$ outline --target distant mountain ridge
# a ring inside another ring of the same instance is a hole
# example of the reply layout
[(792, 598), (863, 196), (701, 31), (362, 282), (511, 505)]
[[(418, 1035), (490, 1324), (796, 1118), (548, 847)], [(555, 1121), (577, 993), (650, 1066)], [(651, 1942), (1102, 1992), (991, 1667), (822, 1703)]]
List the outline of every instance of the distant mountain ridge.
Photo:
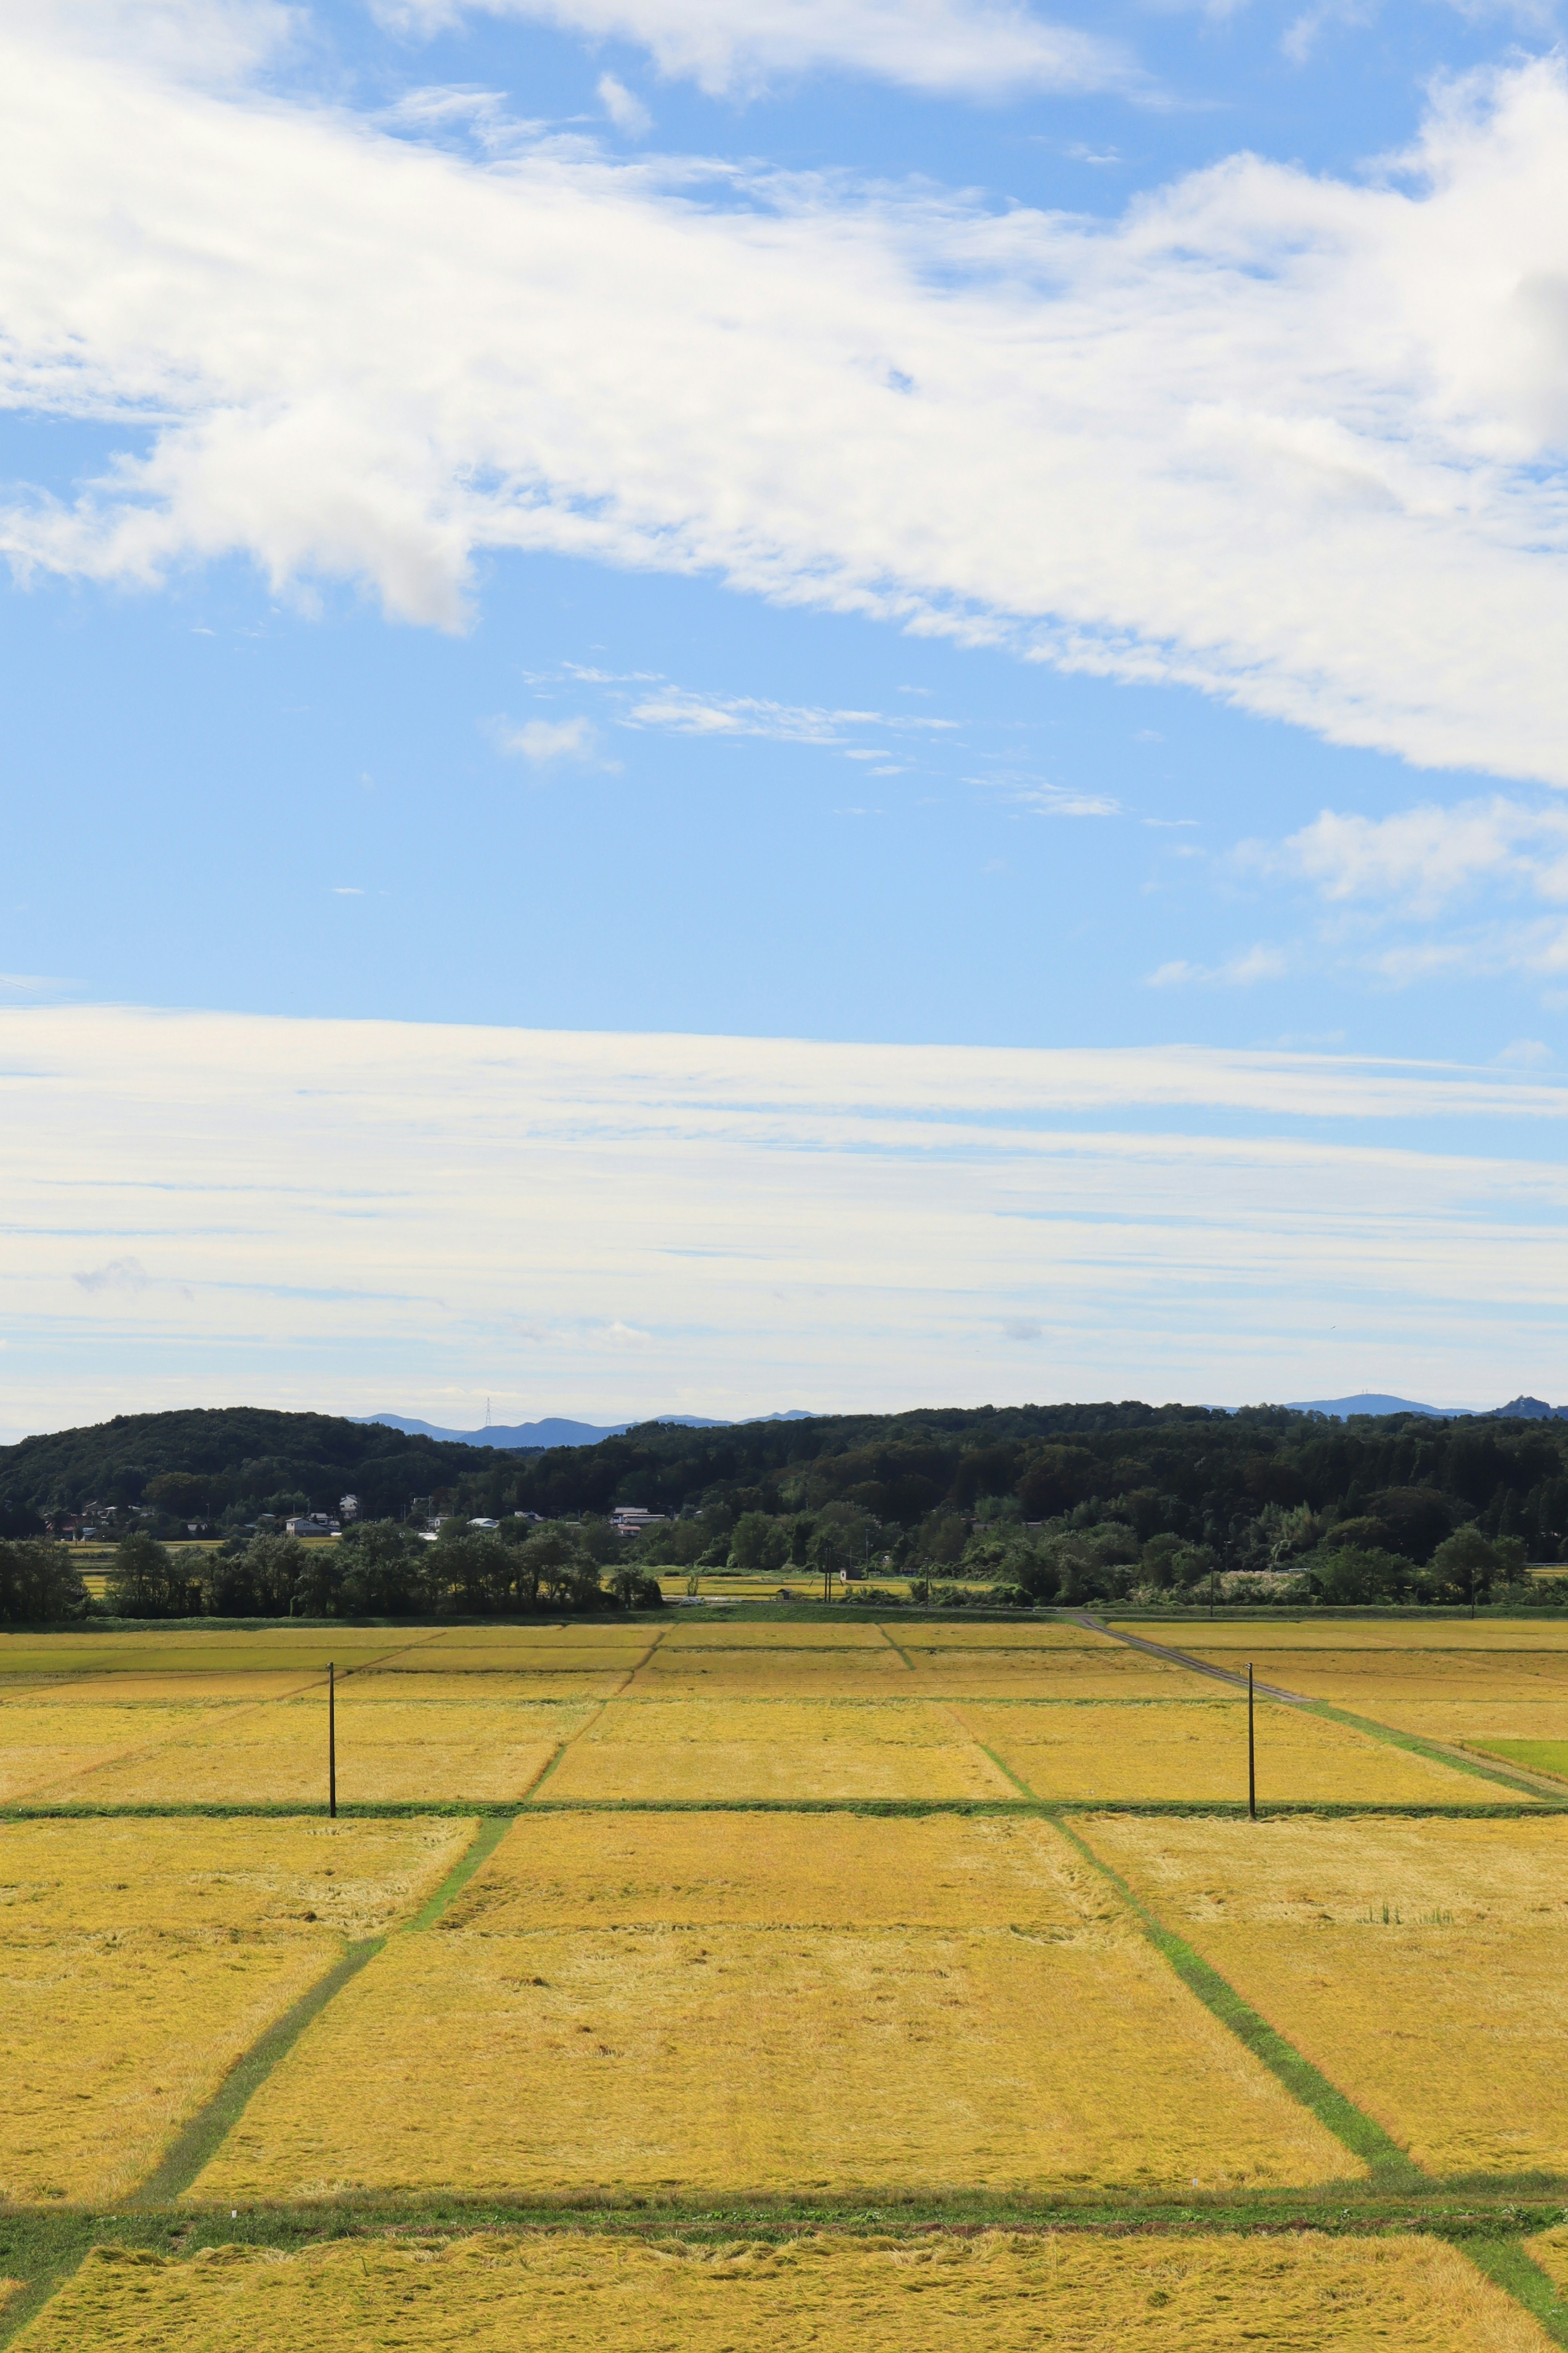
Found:
[[(608, 1425), (597, 1425), (553, 1416), (533, 1422), (507, 1426), (495, 1425), (470, 1431), (444, 1429), (418, 1419), (384, 1412), (349, 1418), (360, 1426), (385, 1426), (409, 1436), (426, 1437), (438, 1441), (512, 1451), (589, 1446), (653, 1422), (690, 1429), (717, 1429), (742, 1426), (723, 1419), (677, 1414), (648, 1416)], [(747, 1419), (749, 1422), (809, 1420), (816, 1417), (802, 1409)]]
[(1321, 1412), (1342, 1420), (1354, 1415), (1375, 1417), (1408, 1413), (1438, 1419), (1568, 1419), (1568, 1407), (1553, 1407), (1536, 1398), (1521, 1395), (1501, 1407), (1487, 1411), (1460, 1408), (1444, 1409), (1381, 1393), (1364, 1392), (1331, 1400), (1292, 1401), (1289, 1410)]

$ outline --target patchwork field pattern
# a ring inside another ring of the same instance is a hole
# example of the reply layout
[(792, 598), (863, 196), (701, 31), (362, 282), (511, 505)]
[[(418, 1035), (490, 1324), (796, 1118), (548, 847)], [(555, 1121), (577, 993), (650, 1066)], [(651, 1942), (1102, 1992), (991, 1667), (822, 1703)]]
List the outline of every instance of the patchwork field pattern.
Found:
[(1426, 2168), (1438, 2175), (1568, 2173), (1568, 1820), (1276, 1821), (1200, 1820), (1152, 1822), (1100, 1815), (1079, 1821), (1080, 1832), (1167, 1926), (1189, 1940), (1265, 2018)]
[(1262, 2342), (1304, 2353), (1542, 2353), (1553, 2340), (1450, 2247), (1432, 2239), (1173, 2237), (1129, 2242), (989, 2232), (974, 2241), (899, 2243), (828, 2234), (710, 2249), (585, 2235), (460, 2239), (411, 2249), (380, 2242), (321, 2245), (287, 2257), (223, 2248), (184, 2262), (98, 2253), (22, 2339), (26, 2353), (77, 2353), (84, 2344), (109, 2344), (132, 2353), (341, 2353), (347, 2347), (417, 2346), (439, 2353), (578, 2353), (590, 2345), (612, 2353), (796, 2352), (804, 2343), (882, 2353), (1095, 2353), (1131, 2344), (1163, 2353), (1239, 2353)]
[[(713, 1900), (704, 1898), (689, 1824), (673, 1842), (666, 1918), (649, 1896), (666, 1823), (658, 1820), (608, 1870), (634, 1918), (598, 1929), (527, 1924), (538, 1825), (521, 1821), (438, 1929), (396, 1939), (342, 1994), (261, 2090), (190, 2197), (221, 2203), (377, 2189), (521, 2190), (534, 2198), (730, 2189), (795, 2194), (980, 2187), (1026, 2194), (1069, 2186), (1237, 2185), (1347, 2179), (1361, 2168), (1195, 2001), (1048, 1824), (1005, 1843), (988, 1826), (952, 1821), (939, 1849), (972, 1886), (999, 1873), (1002, 1896), (973, 1904), (974, 1919), (1010, 1910), (1017, 1926), (900, 1925), (912, 1895), (889, 1848), (883, 1901), (852, 1926), (811, 1925), (841, 1848), (838, 1819), (780, 1818), (767, 1845), (773, 1883), (807, 1919), (744, 1926), (751, 1820), (721, 1814), (708, 1820)], [(866, 1825), (855, 1824), (846, 1856), (869, 1894)]]
[[(830, 1617), (311, 1630), (0, 1639), (0, 2268), (24, 2248), (109, 2239), (11, 2340), (0, 2281), (0, 2345), (189, 2353), (332, 2353), (359, 2344), (468, 2353), (1036, 2353), (1036, 2348), (1509, 2348), (1567, 2344), (1568, 2227), (1568, 1628), (1401, 1620), (1147, 1627), (1145, 1633), (1344, 1709), (1372, 1729), (1258, 1698), (1258, 1821), (1247, 1820), (1246, 1697), (1173, 1657), (1138, 1651), (1072, 1620), (882, 1620), (842, 1604)], [(353, 1817), (324, 1818), (327, 1659), (336, 1662), (337, 1791)], [(1434, 2211), (1489, 2234), (1471, 2255), (1421, 2231)], [(171, 2149), (156, 2214), (118, 2211)], [(1450, 1745), (1449, 1757), (1413, 1754), (1376, 1727)], [(1463, 1764), (1536, 1771), (1527, 1791)]]
[(381, 1934), (442, 1878), (472, 1833), (465, 1822), (129, 1821), (12, 1823), (0, 1843), (0, 2199), (21, 2202), (121, 2196), (155, 2160), (164, 2142), (268, 2023), (333, 1965), (348, 1942)]

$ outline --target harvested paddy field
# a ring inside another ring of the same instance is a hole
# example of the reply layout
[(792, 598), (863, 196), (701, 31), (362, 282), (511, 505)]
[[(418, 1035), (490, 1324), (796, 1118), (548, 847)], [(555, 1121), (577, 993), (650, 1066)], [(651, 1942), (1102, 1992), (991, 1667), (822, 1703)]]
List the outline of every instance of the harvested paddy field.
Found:
[(433, 2353), (578, 2353), (589, 2344), (616, 2353), (795, 2352), (807, 2342), (879, 2353), (1093, 2353), (1130, 2344), (1182, 2353), (1238, 2353), (1261, 2342), (1303, 2353), (1541, 2353), (1556, 2341), (1452, 2248), (1436, 2240), (1305, 2236), (1265, 2241), (1187, 2235), (1131, 2242), (991, 2232), (971, 2241), (898, 2242), (821, 2233), (776, 2244), (743, 2241), (715, 2248), (578, 2234), (437, 2240), (416, 2247), (336, 2242), (284, 2256), (226, 2246), (185, 2261), (99, 2252), (19, 2341), (26, 2353), (65, 2353), (96, 2342), (142, 2353), (337, 2353), (348, 2347), (418, 2345)]
[(541, 1802), (577, 1799), (975, 1799), (1015, 1796), (1015, 1787), (947, 1711), (916, 1701), (739, 1698), (664, 1700), (631, 1696), (608, 1703), (563, 1757), (542, 1794)]
[[(605, 1871), (612, 1884), (630, 1883), (636, 1922), (594, 1929), (527, 1923), (535, 1821), (520, 1822), (437, 1928), (395, 1939), (336, 2000), (268, 2081), (189, 2195), (195, 2202), (315, 2198), (363, 2190), (492, 2192), (501, 2184), (536, 2200), (704, 2192), (839, 2195), (973, 2187), (1018, 2193), (1181, 2185), (1212, 2189), (1353, 2179), (1362, 2168), (1184, 1988), (1099, 1880), (1043, 1825), (1063, 1852), (973, 1841), (973, 1883), (996, 1874), (1018, 1926), (905, 1926), (892, 1846), (882, 1907), (854, 1925), (743, 1924), (750, 1820), (710, 1819), (711, 1907), (691, 1883), (696, 1848), (687, 1823), (673, 1846), (668, 1916), (645, 1894), (660, 1829)], [(775, 1825), (767, 1879), (803, 1911), (806, 1875), (830, 1876), (837, 1824), (798, 1816)], [(949, 1872), (970, 1824), (955, 1822), (942, 1847)], [(800, 1852), (793, 1874), (779, 1861), (793, 1839)]]
[(1200, 1647), (1233, 1654), (1267, 1650), (1335, 1650), (1568, 1653), (1568, 1623), (1560, 1619), (1436, 1618), (1413, 1611), (1387, 1618), (1323, 1613), (1303, 1618), (1270, 1612), (1268, 1617), (1214, 1621), (1202, 1617), (1173, 1620), (1106, 1618), (1108, 1630), (1190, 1651)]
[[(0, 1686), (0, 2272), (60, 2284), (10, 2342), (35, 2353), (155, 2347), (158, 2353), (331, 2353), (358, 2345), (537, 2353), (789, 2353), (816, 2341), (843, 2353), (1378, 2347), (1531, 2352), (1568, 2339), (1548, 2281), (1567, 2274), (1568, 2085), (1568, 1811), (1346, 1724), (1258, 1698), (1258, 1822), (1246, 1820), (1246, 1698), (1233, 1687), (1066, 1620), (879, 1620), (840, 1604), (830, 1617), (288, 1630), (16, 1640)], [(1568, 1650), (1533, 1629), (1291, 1623), (1203, 1627), (1205, 1653), (1394, 1729), (1568, 1773)], [(338, 1794), (356, 1817), (325, 1820), (326, 1665), (335, 1662)], [(124, 1819), (23, 1820), (38, 1805), (127, 1807)], [(295, 1818), (180, 1816), (201, 1806), (298, 1808)], [(1268, 1815), (1269, 1806), (1355, 1808), (1349, 1818)], [(156, 2168), (156, 2208), (125, 2201)]]
[(472, 1834), (466, 1822), (40, 1821), (9, 1824), (0, 1841), (0, 2063), (6, 2095), (0, 2106), (0, 2200), (21, 2202), (121, 2196), (155, 2160), (165, 2141), (267, 2025), (331, 1968), (350, 1941), (381, 1935), (444, 1876)]
[[(419, 1678), (352, 1681), (339, 1691), (336, 1706), (337, 1787), (343, 1803), (521, 1799), (546, 1769), (559, 1748), (591, 1715), (596, 1702), (531, 1701), (506, 1688), (476, 1691), (467, 1680), (439, 1697), (409, 1696)], [(318, 1686), (306, 1696), (237, 1710), (222, 1724), (205, 1722), (203, 1712), (153, 1746), (134, 1749), (58, 1784), (36, 1784), (31, 1796), (94, 1803), (269, 1803), (321, 1799), (327, 1787), (325, 1691)]]
[[(1247, 1796), (1247, 1732), (1245, 1697), (1105, 1704), (1018, 1701), (1005, 1707), (965, 1703), (954, 1711), (976, 1739), (1040, 1799), (1246, 1802)], [(1459, 1770), (1301, 1710), (1259, 1701), (1256, 1710), (1257, 1788), (1261, 1802), (1474, 1803), (1479, 1795), (1475, 1781)]]
[(1094, 1852), (1116, 1870), (1164, 1926), (1188, 1940), (1259, 2013), (1424, 2168), (1439, 2175), (1568, 2175), (1568, 1819), (1484, 1820), (1361, 1819), (1352, 1822), (1202, 1819), (1152, 1822), (1100, 1815), (1079, 1824)]
[(1049, 1651), (1017, 1649), (909, 1651), (915, 1689), (931, 1696), (959, 1698), (1125, 1699), (1196, 1697), (1219, 1689), (1210, 1679), (1196, 1677), (1189, 1668), (1108, 1644), (1103, 1650), (1084, 1651), (1074, 1648)]
[(1051, 1934), (1084, 1903), (1084, 1864), (1050, 1824), (1032, 1819), (825, 1815), (805, 1825), (797, 1815), (760, 1813), (735, 1821), (703, 1814), (554, 1814), (534, 1808), (520, 1819), (479, 1874), (449, 1905), (443, 1930), (520, 1936), (543, 1927), (634, 1927), (689, 1926), (1023, 1927)]
[(910, 1664), (889, 1645), (858, 1651), (749, 1648), (744, 1651), (691, 1646), (677, 1651), (658, 1650), (626, 1683), (627, 1695), (703, 1699), (721, 1694), (738, 1696), (852, 1697), (914, 1689)]

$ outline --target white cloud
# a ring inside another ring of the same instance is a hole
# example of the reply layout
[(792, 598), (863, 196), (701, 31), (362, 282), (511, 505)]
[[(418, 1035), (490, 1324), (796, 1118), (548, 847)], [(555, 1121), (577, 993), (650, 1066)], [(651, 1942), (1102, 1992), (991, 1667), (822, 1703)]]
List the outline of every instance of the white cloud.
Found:
[(1149, 987), (1167, 987), (1198, 984), (1244, 987), (1285, 976), (1289, 961), (1280, 949), (1260, 943), (1214, 967), (1176, 959), (1163, 964), (1149, 976)]
[(847, 725), (886, 724), (876, 712), (792, 706), (757, 698), (704, 696), (676, 687), (665, 687), (636, 702), (626, 716), (628, 724), (679, 733), (744, 736), (837, 746), (842, 744)]
[(1542, 1068), (1554, 1060), (1553, 1050), (1543, 1041), (1531, 1039), (1521, 1039), (1511, 1042), (1498, 1053), (1497, 1061), (1507, 1068), (1533, 1069)]
[(652, 118), (647, 107), (614, 75), (606, 73), (597, 81), (597, 93), (612, 122), (624, 135), (641, 139), (652, 129)]
[(1379, 819), (1326, 810), (1271, 855), (1249, 847), (1245, 856), (1299, 874), (1316, 884), (1331, 901), (1381, 900), (1416, 915), (1433, 916), (1451, 902), (1489, 883), (1517, 883), (1552, 902), (1568, 901), (1568, 812), (1555, 807), (1529, 807), (1500, 795), (1447, 807), (1428, 803)]
[(508, 15), (553, 25), (593, 39), (623, 39), (646, 47), (666, 77), (692, 79), (710, 96), (746, 95), (778, 79), (826, 69), (847, 69), (917, 90), (988, 99), (1027, 90), (1084, 90), (1137, 87), (1141, 78), (1121, 45), (1043, 19), (1027, 7), (1005, 0), (381, 0), (376, 12), (383, 21), (409, 31), (435, 32), (469, 12)]
[[(488, 1384), (542, 1412), (766, 1411), (802, 1395), (828, 1410), (1017, 1396), (1025, 1311), (1000, 1303), (1048, 1298), (1052, 1394), (1226, 1398), (1333, 1393), (1340, 1364), (1373, 1352), (1395, 1386), (1477, 1395), (1550, 1388), (1550, 1350), (1568, 1303), (1568, 1179), (1560, 1153), (1568, 1088), (1536, 1071), (1382, 1063), (1321, 1054), (986, 1050), (652, 1035), (616, 1036), (77, 1008), (0, 1009), (0, 1179), (12, 1243), (0, 1249), (0, 1318), (12, 1343), (0, 1377), (0, 1422), (54, 1428), (118, 1410), (226, 1398), (356, 1409)], [(1501, 1157), (1494, 1140), (1527, 1118), (1542, 1140), (1535, 1156)]]
[(181, 87), (22, 8), (0, 19), (0, 399), (43, 413), (121, 419), (151, 438), (70, 502), (35, 497), (0, 517), (0, 543), (18, 569), (154, 582), (176, 564), (246, 552), (280, 590), (328, 576), (366, 583), (402, 618), (459, 627), (479, 554), (542, 548), (626, 565), (711, 570), (742, 589), (992, 641), (1067, 667), (1141, 681), (1180, 681), (1348, 744), (1568, 784), (1563, 646), (1568, 631), (1568, 76), (1556, 61), (1526, 66), (1446, 95), (1398, 174), (1362, 185), (1242, 157), (1145, 198), (1112, 225), (839, 183), (607, 159), (557, 144), (478, 163), (337, 112)]
[(596, 738), (592, 723), (580, 715), (559, 723), (537, 718), (520, 724), (502, 723), (496, 730), (498, 743), (504, 752), (520, 756), (536, 766), (561, 760), (582, 760), (592, 756)]

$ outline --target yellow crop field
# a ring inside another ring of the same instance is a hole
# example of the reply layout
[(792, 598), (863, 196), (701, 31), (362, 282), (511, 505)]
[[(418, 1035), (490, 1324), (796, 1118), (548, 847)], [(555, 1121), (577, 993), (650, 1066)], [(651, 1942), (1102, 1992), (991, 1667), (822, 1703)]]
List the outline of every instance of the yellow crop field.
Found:
[(1187, 1937), (1263, 2015), (1422, 2164), (1438, 2173), (1568, 2171), (1568, 1820), (1548, 1817), (1505, 1821), (1360, 1820), (1356, 1821), (1182, 1820), (1155, 1822), (1102, 1816), (1083, 1826), (1092, 1848), (1124, 1875), (1163, 1924)]
[(330, 1659), (341, 1665), (421, 1646), (432, 1637), (426, 1629), (400, 1632), (348, 1627), (299, 1629), (298, 1632), (274, 1627), (253, 1634), (164, 1628), (146, 1634), (73, 1633), (56, 1635), (0, 1635), (0, 1677), (19, 1672), (78, 1677), (103, 1673), (165, 1673), (194, 1670), (212, 1674), (253, 1671), (324, 1670)]
[[(1246, 1801), (1247, 1794), (1247, 1708), (1244, 1697), (1219, 1697), (1122, 1705), (1017, 1704), (1001, 1708), (966, 1701), (956, 1711), (979, 1741), (1000, 1758), (1037, 1797)], [(1260, 1702), (1255, 1710), (1258, 1800), (1482, 1803), (1495, 1794), (1471, 1776), (1300, 1709)]]
[(577, 2353), (590, 2345), (612, 2353), (796, 2352), (805, 2343), (890, 2353), (1093, 2353), (1133, 2344), (1158, 2353), (1249, 2353), (1260, 2341), (1300, 2353), (1544, 2353), (1554, 2340), (1449, 2245), (1429, 2238), (1176, 2236), (1115, 2242), (1060, 2233), (986, 2232), (973, 2239), (808, 2236), (777, 2245), (741, 2241), (713, 2248), (583, 2234), (494, 2235), (412, 2247), (366, 2241), (326, 2242), (288, 2256), (221, 2246), (182, 2262), (146, 2252), (100, 2248), (19, 2340), (21, 2353), (74, 2353), (89, 2342), (151, 2353), (342, 2353), (342, 2348), (416, 2344), (426, 2353)]
[[(259, 2091), (188, 2197), (212, 2204), (362, 2189), (495, 2190), (567, 2200), (602, 2191), (820, 2192), (969, 2186), (1020, 2190), (1342, 2180), (1361, 2168), (1184, 1989), (1090, 1871), (1068, 1857), (1051, 1872), (986, 1838), (974, 1842), (976, 1877), (994, 1865), (1031, 1926), (732, 1925), (748, 1826), (731, 1821), (720, 1830), (730, 1883), (703, 1920), (689, 1828), (672, 1844), (676, 1921), (642, 1920), (635, 1926), (500, 1931), (526, 1918), (531, 1818), (476, 1877), (444, 1927), (395, 1939), (331, 2004)], [(820, 1820), (795, 1819), (798, 1884), (819, 1872)], [(605, 1874), (646, 1888), (650, 1847)], [(769, 1846), (775, 1884), (785, 1825)]]
[(206, 2098), (261, 2030), (334, 1964), (346, 1940), (378, 1934), (417, 1904), (463, 1852), (474, 1825), (460, 1821), (144, 1821), (13, 1822), (0, 1843), (0, 2199), (23, 2202), (121, 2196), (151, 2168), (175, 2128)]
[(1568, 2297), (1568, 2227), (1561, 2224), (1525, 2241), (1526, 2251), (1547, 2274), (1557, 2289), (1560, 2297)]
[(159, 1673), (126, 1672), (67, 1681), (49, 1679), (26, 1684), (17, 1695), (0, 1686), (0, 1701), (28, 1694), (64, 1705), (80, 1704), (125, 1706), (151, 1703), (253, 1702), (289, 1696), (326, 1683), (326, 1669), (237, 1670), (214, 1672), (195, 1671)]
[[(373, 1681), (355, 1678), (338, 1694), (336, 1733), (338, 1795), (346, 1802), (521, 1798), (545, 1769), (559, 1746), (589, 1719), (595, 1703), (530, 1704), (512, 1699), (464, 1697), (447, 1704), (380, 1698)], [(58, 1795), (100, 1803), (264, 1802), (324, 1799), (327, 1784), (327, 1703), (323, 1688), (303, 1697), (237, 1711), (218, 1724), (206, 1710), (154, 1746), (139, 1747), (57, 1785), (40, 1781), (32, 1793), (38, 1798)]]
[(1559, 1619), (1434, 1619), (1413, 1613), (1407, 1618), (1373, 1619), (1293, 1618), (1271, 1613), (1268, 1618), (1240, 1620), (1106, 1620), (1109, 1629), (1181, 1649), (1248, 1652), (1267, 1649), (1390, 1651), (1568, 1652), (1568, 1621)]
[(1194, 1675), (1190, 1669), (1109, 1645), (1094, 1651), (1068, 1649), (1046, 1651), (1005, 1651), (967, 1652), (910, 1653), (921, 1689), (945, 1695), (1093, 1698), (1201, 1697), (1222, 1689), (1210, 1679)]
[(1109, 1637), (1075, 1623), (1034, 1619), (1026, 1623), (987, 1623), (921, 1622), (906, 1629), (891, 1623), (887, 1630), (890, 1638), (910, 1651), (952, 1651), (1034, 1650), (1083, 1650), (1101, 1652), (1122, 1651), (1124, 1646), (1114, 1644)]
[(634, 1674), (629, 1689), (701, 1697), (717, 1691), (827, 1694), (837, 1689), (847, 1694), (910, 1683), (910, 1663), (891, 1646), (857, 1650), (721, 1650), (695, 1647), (669, 1651), (662, 1646)]
[(889, 1703), (731, 1698), (679, 1703), (630, 1699), (611, 1701), (566, 1753), (541, 1795), (541, 1803), (587, 1799), (972, 1798), (1014, 1796), (1016, 1790), (947, 1712), (915, 1702)]
[(887, 1641), (878, 1626), (849, 1616), (847, 1604), (843, 1622), (799, 1621), (715, 1623), (711, 1621), (676, 1623), (662, 1636), (660, 1650), (672, 1651), (696, 1648), (781, 1650), (884, 1649)]
[(496, 1644), (484, 1646), (430, 1648), (391, 1655), (367, 1668), (367, 1673), (455, 1675), (460, 1673), (499, 1675), (546, 1672), (621, 1680), (640, 1662), (647, 1648), (627, 1647), (624, 1652), (603, 1648)]
[(0, 1801), (49, 1795), (73, 1796), (79, 1778), (120, 1762), (155, 1754), (171, 1741), (184, 1739), (221, 1746), (252, 1711), (243, 1704), (55, 1704), (52, 1686), (29, 1701), (11, 1700), (0, 1710)]
[(635, 1928), (676, 1926), (1031, 1927), (1050, 1934), (1070, 1928), (1084, 1894), (1082, 1863), (1050, 1824), (1026, 1818), (865, 1818), (844, 1814), (816, 1817), (806, 1831), (794, 1815), (549, 1814), (540, 1810), (522, 1815), (485, 1867), (444, 1915), (447, 1928), (516, 1936), (543, 1927)]

